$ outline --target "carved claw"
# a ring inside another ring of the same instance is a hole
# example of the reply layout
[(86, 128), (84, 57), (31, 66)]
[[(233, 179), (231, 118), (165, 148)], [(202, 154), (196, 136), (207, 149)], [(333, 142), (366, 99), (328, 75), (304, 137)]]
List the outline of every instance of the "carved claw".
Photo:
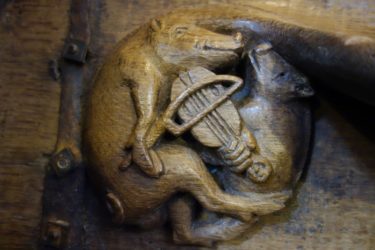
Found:
[(160, 176), (164, 173), (164, 169), (163, 164), (160, 158), (156, 152), (152, 149), (150, 149), (149, 152), (150, 155), (152, 160), (154, 171), (155, 169), (154, 173), (158, 176)]
[(134, 162), (140, 167), (142, 171), (151, 177), (157, 178), (161, 176), (163, 173), (163, 165), (159, 157), (155, 151), (151, 149), (146, 149), (146, 147), (140, 143), (136, 143), (133, 147), (132, 157)]
[(245, 142), (248, 147), (249, 147), (250, 151), (252, 151), (256, 149), (257, 147), (257, 142), (253, 134), (244, 126), (242, 127), (241, 136), (242, 138)]
[(125, 154), (122, 161), (121, 162), (119, 166), (119, 170), (122, 171), (124, 171), (131, 165), (132, 161), (132, 154), (128, 152), (125, 152)]

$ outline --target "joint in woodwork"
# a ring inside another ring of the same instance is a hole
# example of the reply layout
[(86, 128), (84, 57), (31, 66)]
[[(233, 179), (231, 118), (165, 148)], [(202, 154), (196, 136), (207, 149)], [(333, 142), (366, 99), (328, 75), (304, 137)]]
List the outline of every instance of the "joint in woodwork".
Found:
[(71, 39), (65, 45), (63, 54), (63, 58), (67, 60), (72, 61), (79, 63), (83, 63), (82, 64), (86, 62), (86, 59), (88, 48), (87, 44), (79, 40), (75, 40)]
[(45, 225), (42, 238), (44, 243), (45, 244), (52, 247), (56, 248), (61, 249), (66, 245), (68, 237), (70, 225), (67, 221), (56, 219), (49, 219)]
[(74, 158), (73, 154), (70, 149), (66, 148), (65, 148), (53, 156), (51, 160), (51, 164), (53, 169), (57, 176), (63, 176), (65, 175), (73, 169), (75, 165)]

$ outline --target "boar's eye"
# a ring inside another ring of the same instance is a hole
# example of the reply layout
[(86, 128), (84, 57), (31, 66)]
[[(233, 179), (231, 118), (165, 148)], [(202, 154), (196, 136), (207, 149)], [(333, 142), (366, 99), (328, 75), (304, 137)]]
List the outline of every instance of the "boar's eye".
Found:
[(283, 71), (281, 72), (274, 77), (273, 79), (274, 81), (277, 80), (284, 80), (288, 77), (288, 73)]
[(277, 75), (278, 78), (281, 78), (285, 77), (286, 73), (284, 72), (282, 72)]
[(184, 34), (189, 29), (186, 27), (177, 27), (174, 32), (176, 36), (180, 36)]

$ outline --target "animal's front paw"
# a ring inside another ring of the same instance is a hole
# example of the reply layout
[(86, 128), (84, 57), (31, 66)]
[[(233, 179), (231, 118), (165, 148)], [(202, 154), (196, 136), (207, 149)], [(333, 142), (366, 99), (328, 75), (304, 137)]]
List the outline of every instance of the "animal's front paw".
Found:
[(146, 149), (145, 145), (139, 144), (135, 144), (133, 148), (133, 154), (132, 152), (133, 160), (141, 169), (144, 172), (151, 177), (156, 177), (154, 178), (160, 177), (163, 173), (163, 165), (159, 157), (155, 151), (151, 149)]

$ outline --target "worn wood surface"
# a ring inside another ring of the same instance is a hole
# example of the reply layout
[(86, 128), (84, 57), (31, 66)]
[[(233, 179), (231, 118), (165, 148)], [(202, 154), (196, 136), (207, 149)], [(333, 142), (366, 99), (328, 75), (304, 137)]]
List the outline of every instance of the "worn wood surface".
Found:
[(29, 249), (34, 247), (38, 238), (41, 209), (41, 197), (43, 190), (43, 182), (44, 170), (50, 154), (53, 150), (56, 139), (60, 89), (59, 84), (48, 75), (48, 61), (59, 56), (66, 33), (68, 10), (69, 5), (68, 1), (0, 1), (0, 14), (1, 18), (0, 31), (0, 143), (0, 249)]
[[(60, 85), (48, 75), (48, 61), (59, 57), (67, 30), (69, 1), (52, 0), (20, 1), (0, 1), (0, 167), (0, 249), (29, 249), (36, 248), (39, 230), (44, 169), (56, 141)], [(225, 249), (371, 249), (375, 248), (375, 135), (373, 129), (375, 125), (373, 108), (360, 104), (353, 100), (322, 90), (316, 108), (315, 134), (311, 160), (295, 198), (285, 210), (261, 220), (255, 228), (244, 237), (248, 240), (224, 244), (218, 248)], [(216, 2), (220, 1), (146, 1), (94, 0), (92, 4), (92, 23), (95, 28), (91, 45), (92, 52), (90, 63), (95, 66), (117, 41), (135, 27), (152, 17), (179, 6)], [(268, 1), (263, 7), (281, 14), (288, 14), (290, 18), (308, 25), (322, 26), (322, 19), (332, 20), (332, 9), (336, 14), (334, 20), (337, 25), (322, 27), (342, 32), (358, 29), (369, 35), (369, 28), (374, 27), (374, 21), (366, 15), (370, 1), (326, 1), (291, 0), (287, 1)], [(102, 245), (110, 249), (178, 249), (171, 244), (168, 229), (160, 229), (149, 232), (141, 232), (131, 228), (125, 229), (113, 226), (104, 208), (92, 201), (104, 218), (96, 218), (102, 226)], [(243, 1), (221, 1), (236, 4)], [(262, 4), (255, 0), (256, 6)]]

